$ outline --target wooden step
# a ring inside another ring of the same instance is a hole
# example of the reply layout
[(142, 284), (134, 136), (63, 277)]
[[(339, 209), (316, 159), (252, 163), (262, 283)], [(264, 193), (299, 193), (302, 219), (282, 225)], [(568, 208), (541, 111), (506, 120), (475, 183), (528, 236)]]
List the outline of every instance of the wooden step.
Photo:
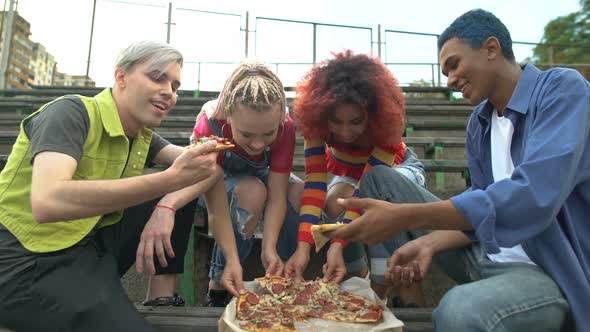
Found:
[[(137, 309), (151, 324), (163, 332), (206, 331), (217, 331), (218, 327), (218, 321), (226, 308), (193, 307), (147, 307), (138, 305)], [(413, 309), (401, 308), (390, 308), (396, 317), (404, 323), (403, 332), (425, 332), (434, 330), (431, 318), (432, 312), (432, 308), (417, 308)]]

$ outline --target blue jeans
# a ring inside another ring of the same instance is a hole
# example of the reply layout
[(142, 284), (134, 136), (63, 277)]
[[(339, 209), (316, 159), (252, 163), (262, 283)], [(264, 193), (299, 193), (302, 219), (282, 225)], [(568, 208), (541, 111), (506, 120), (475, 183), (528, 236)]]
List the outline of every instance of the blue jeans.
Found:
[[(434, 263), (438, 265), (452, 278), (460, 284), (446, 293), (433, 313), (434, 324), (437, 331), (559, 331), (569, 315), (569, 306), (557, 284), (539, 266), (523, 263), (503, 263), (490, 261), (481, 247), (476, 242), (467, 248), (445, 252), (434, 257)], [(404, 177), (388, 168), (379, 166), (370, 170), (361, 181), (361, 196), (399, 203), (421, 203), (437, 201), (436, 197), (424, 189), (414, 185)], [(393, 248), (421, 235), (413, 231), (400, 234), (391, 240)]]
[[(230, 214), (236, 242), (240, 263), (243, 263), (251, 252), (255, 241), (255, 237), (245, 238), (243, 235), (243, 230), (245, 223), (252, 217), (250, 212), (238, 206), (238, 203), (233, 194), (234, 189), (245, 176), (240, 175), (234, 176), (226, 176), (224, 180), (230, 208)], [(279, 234), (277, 252), (283, 261), (287, 261), (294, 252), (297, 246), (298, 222), (298, 214), (287, 199), (287, 211), (286, 216)], [(226, 261), (219, 245), (215, 242), (212, 253), (209, 272), (209, 278), (219, 283), (225, 267)], [(254, 175), (261, 180), (266, 186), (268, 177), (268, 172), (261, 171)], [(199, 204), (205, 208), (204, 200), (199, 199)], [(292, 175), (288, 185), (291, 186), (294, 175)]]

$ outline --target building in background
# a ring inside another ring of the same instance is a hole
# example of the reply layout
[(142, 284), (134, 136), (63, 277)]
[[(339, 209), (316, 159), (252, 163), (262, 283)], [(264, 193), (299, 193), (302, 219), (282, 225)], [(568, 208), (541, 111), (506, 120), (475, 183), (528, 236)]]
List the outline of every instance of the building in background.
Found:
[(33, 42), (28, 38), (31, 35), (29, 22), (27, 21), (16, 12), (13, 13), (13, 22), (12, 26), (8, 26), (5, 22), (10, 16), (7, 12), (0, 12), (0, 22), (3, 22), (1, 30), (9, 29), (8, 40), (4, 41), (5, 31), (0, 32), (0, 52), (4, 50), (5, 45), (9, 45), (7, 64), (6, 69), (2, 71), (5, 75), (5, 89), (30, 89), (29, 82), (34, 81), (34, 73), (30, 65), (33, 61), (35, 54), (33, 47)]
[(30, 66), (33, 71), (34, 75), (34, 79), (29, 83), (34, 86), (53, 85), (54, 75), (56, 71), (56, 67), (57, 63), (54, 58), (50, 53), (46, 51), (45, 47), (39, 43), (33, 43), (33, 50), (35, 54)]
[(70, 75), (60, 72), (56, 70), (55, 73), (52, 85), (59, 86), (68, 86), (91, 87), (95, 87), (96, 85), (95, 81), (90, 78), (83, 75)]
[[(11, 12), (7, 11), (0, 11), (0, 53), (2, 57), (0, 64), (0, 80), (3, 84), (3, 87), (0, 83), (0, 89), (18, 89), (22, 90), (29, 89), (36, 86), (55, 85), (60, 86), (73, 86), (94, 87), (96, 84), (94, 80), (84, 75), (70, 75), (58, 72), (56, 59), (48, 52), (42, 44), (34, 42), (30, 40), (31, 31), (29, 22), (19, 15), (16, 10)], [(4, 45), (10, 45), (6, 53), (3, 49)], [(4, 38), (8, 41), (5, 43)]]

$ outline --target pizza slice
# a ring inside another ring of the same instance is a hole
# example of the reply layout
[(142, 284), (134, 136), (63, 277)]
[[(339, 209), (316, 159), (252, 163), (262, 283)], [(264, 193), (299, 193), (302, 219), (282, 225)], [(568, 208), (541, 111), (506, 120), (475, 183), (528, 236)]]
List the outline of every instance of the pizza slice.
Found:
[(329, 231), (335, 230), (345, 226), (345, 223), (336, 223), (334, 224), (329, 224), (315, 225), (311, 226), (311, 231), (315, 246), (317, 252), (319, 252), (322, 248), (330, 239), (322, 233)]
[(272, 276), (268, 277), (267, 276), (254, 279), (259, 283), (261, 287), (265, 289), (275, 298), (280, 297), (287, 295), (286, 291), (291, 288), (292, 283), (291, 279), (284, 278), (279, 276)]
[(270, 294), (260, 296), (253, 292), (247, 292), (240, 295), (236, 303), (237, 307), (236, 314), (236, 319), (243, 321), (239, 324), (242, 329), (247, 331), (264, 332), (273, 332), (277, 331), (295, 332), (295, 328), (293, 318), (285, 315), (282, 311), (280, 307), (273, 303), (273, 299)]
[(237, 319), (242, 320), (248, 320), (260, 305), (261, 299), (256, 293), (252, 292), (245, 292), (238, 297), (236, 304), (236, 315)]
[(202, 145), (203, 144), (210, 141), (216, 141), (217, 145), (216, 146), (215, 151), (220, 151), (235, 147), (236, 146), (232, 143), (226, 138), (221, 138), (214, 135), (209, 135), (211, 136), (204, 136), (196, 138), (191, 138), (189, 147), (194, 146)]

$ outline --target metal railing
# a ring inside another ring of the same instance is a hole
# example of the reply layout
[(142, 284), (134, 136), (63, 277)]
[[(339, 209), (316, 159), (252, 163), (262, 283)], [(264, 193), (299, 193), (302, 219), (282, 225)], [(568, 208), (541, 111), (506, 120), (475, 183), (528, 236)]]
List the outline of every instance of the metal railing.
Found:
[[(93, 30), (96, 43), (92, 57), (92, 28), (88, 52), (88, 61), (84, 63), (87, 71), (101, 86), (110, 84), (114, 54), (98, 56), (95, 49), (117, 49), (124, 46), (115, 43), (107, 32), (112, 26), (111, 21), (131, 13), (136, 16), (145, 17), (145, 21), (131, 27), (117, 26), (117, 33), (131, 40), (148, 38), (162, 39), (171, 43), (182, 51), (186, 60), (183, 75), (183, 89), (208, 90), (210, 83), (219, 85), (242, 58), (254, 55), (269, 63), (280, 76), (286, 86), (292, 86), (312, 65), (329, 57), (331, 51), (338, 52), (345, 48), (350, 49), (357, 53), (368, 53), (381, 58), (403, 85), (416, 85), (436, 87), (447, 85), (442, 75), (437, 46), (438, 34), (387, 29), (377, 25), (376, 29), (369, 27), (253, 16), (253, 23), (249, 12), (239, 14), (193, 9), (186, 6), (174, 7), (174, 1), (163, 1), (157, 5), (140, 2), (149, 0), (99, 0), (93, 11), (92, 27), (94, 27), (94, 11), (96, 15), (97, 29)], [(563, 47), (575, 48), (590, 53), (590, 47), (575, 45), (554, 45), (524, 42), (513, 42), (517, 61), (530, 60), (540, 62), (538, 66), (543, 68), (555, 66), (559, 64), (579, 70), (588, 78), (589, 64), (568, 64), (561, 60)], [(532, 50), (536, 47), (547, 48), (547, 59), (536, 59)], [(76, 44), (83, 48), (88, 45), (82, 41)], [(33, 29), (44, 29), (32, 22)], [(214, 54), (220, 47), (225, 51)], [(203, 18), (211, 23), (203, 25)]]

